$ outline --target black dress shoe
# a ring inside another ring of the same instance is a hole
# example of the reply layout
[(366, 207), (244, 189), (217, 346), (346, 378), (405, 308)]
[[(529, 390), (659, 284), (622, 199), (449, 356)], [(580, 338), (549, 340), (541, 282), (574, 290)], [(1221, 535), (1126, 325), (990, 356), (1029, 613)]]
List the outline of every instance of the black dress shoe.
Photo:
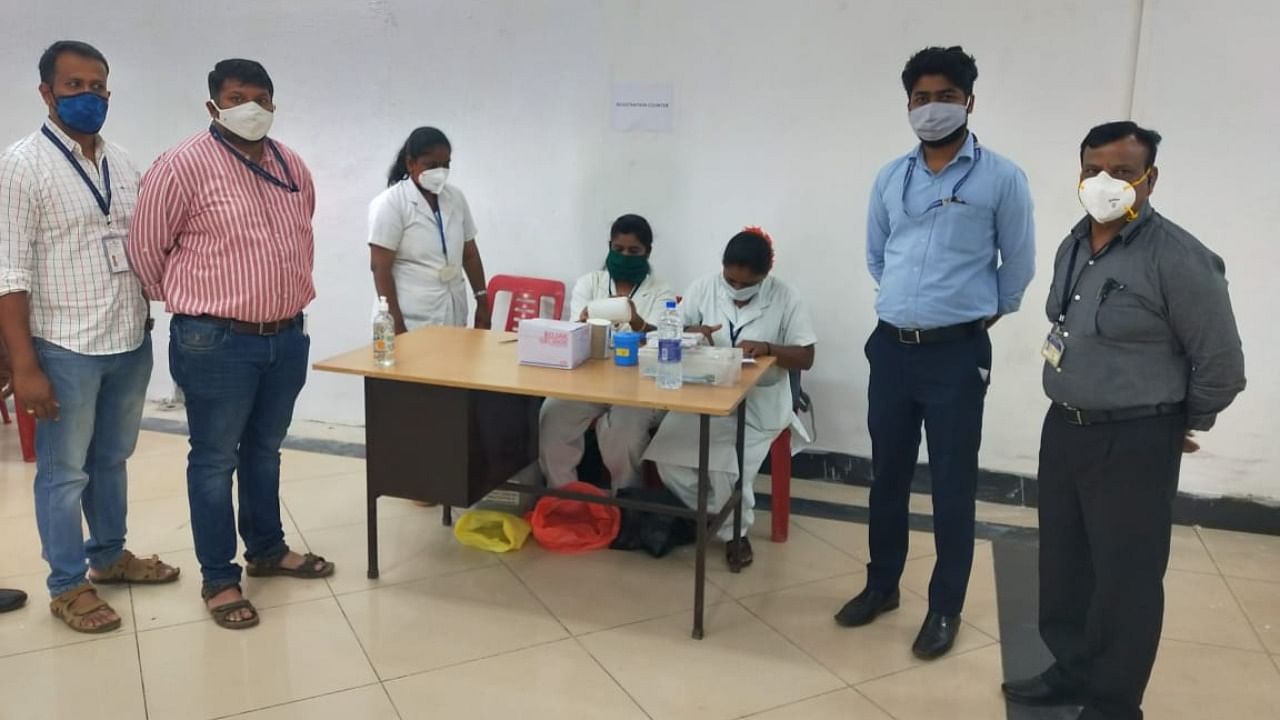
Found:
[(835, 615), (836, 622), (843, 627), (857, 627), (867, 625), (873, 621), (881, 614), (898, 608), (900, 600), (900, 592), (896, 589), (889, 593), (864, 588), (864, 591), (844, 605), (842, 609)]
[(24, 605), (27, 599), (27, 594), (20, 590), (10, 589), (0, 589), (0, 613), (7, 612), (19, 609)]
[(746, 536), (737, 540), (726, 542), (726, 561), (730, 568), (736, 571), (751, 565), (754, 559), (753, 550), (749, 540)]
[(1046, 706), (1079, 706), (1084, 704), (1085, 700), (1084, 694), (1079, 688), (1066, 686), (1050, 678), (1049, 673), (1042, 674), (1021, 680), (1009, 681), (1002, 684), (1001, 688), (1005, 698), (1011, 702), (1021, 705), (1041, 707)]
[(912, 647), (913, 654), (918, 658), (925, 660), (933, 660), (945, 654), (952, 648), (961, 625), (961, 619), (959, 615), (953, 616), (945, 616), (930, 610)]

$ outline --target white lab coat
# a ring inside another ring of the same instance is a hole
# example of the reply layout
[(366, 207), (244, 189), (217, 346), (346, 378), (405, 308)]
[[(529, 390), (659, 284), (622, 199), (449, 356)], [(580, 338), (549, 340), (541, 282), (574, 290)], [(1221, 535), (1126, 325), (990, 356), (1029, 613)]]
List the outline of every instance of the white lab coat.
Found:
[[(407, 178), (388, 188), (372, 200), (369, 207), (369, 245), (385, 248), (397, 253), (392, 269), (398, 301), (407, 329), (431, 325), (467, 326), (468, 312), (467, 280), (462, 267), (464, 244), (475, 239), (477, 230), (465, 197), (457, 187), (446, 185), (441, 191), (438, 204), (444, 224), (445, 253), (434, 213), (413, 180)], [(455, 267), (456, 276), (448, 282), (442, 280), (439, 273), (447, 265)]]
[[(614, 489), (640, 485), (643, 454), (650, 440), (650, 434), (662, 419), (663, 413), (655, 410), (562, 400), (548, 398), (543, 405), (540, 418), (540, 464), (550, 487), (561, 487), (578, 479), (575, 471), (584, 453), (584, 434), (593, 422), (602, 459), (611, 476)], [(668, 301), (677, 298), (670, 287), (650, 274), (636, 289), (631, 298), (639, 315), (649, 324), (655, 324)], [(601, 270), (582, 276), (575, 285), (570, 304), (570, 318), (576, 321), (590, 302), (615, 296), (616, 292), (608, 272)]]
[[(802, 347), (816, 344), (817, 339), (807, 311), (798, 294), (791, 287), (771, 276), (762, 281), (758, 295), (742, 308), (735, 306), (721, 282), (721, 272), (699, 280), (690, 288), (681, 305), (685, 325), (723, 326), (712, 336), (714, 346), (731, 347), (731, 331), (737, 331), (739, 343), (746, 340)], [(795, 420), (788, 372), (776, 367), (768, 371), (757, 386), (748, 392), (743, 466), (749, 480), (754, 478), (776, 437)], [(665, 418), (643, 457), (656, 463), (664, 484), (689, 507), (697, 508), (699, 417), (691, 414), (671, 413)], [(717, 513), (728, 499), (738, 478), (736, 448), (737, 414), (722, 418), (712, 418), (710, 425), (709, 471), (711, 483), (708, 508)], [(750, 481), (743, 483), (743, 536), (753, 521), (754, 495)], [(725, 541), (734, 539), (731, 520), (723, 525), (717, 535)]]
[[(655, 325), (665, 307), (666, 300), (676, 300), (676, 295), (670, 286), (658, 279), (651, 272), (635, 290), (631, 297), (637, 313), (647, 324)], [(610, 298), (617, 294), (612, 280), (607, 270), (599, 270), (583, 276), (575, 283), (570, 302), (570, 320), (577, 321), (588, 304), (594, 301)]]

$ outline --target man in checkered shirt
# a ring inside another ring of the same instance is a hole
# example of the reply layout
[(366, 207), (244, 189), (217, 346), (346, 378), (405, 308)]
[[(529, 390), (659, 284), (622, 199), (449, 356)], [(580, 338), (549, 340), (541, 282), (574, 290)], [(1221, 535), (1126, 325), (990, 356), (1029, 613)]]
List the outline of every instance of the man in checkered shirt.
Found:
[[(53, 44), (40, 59), (40, 94), (50, 113), (42, 128), (0, 153), (0, 332), (11, 356), (14, 390), (23, 411), (36, 418), (37, 469), (34, 490), (37, 526), (50, 572), (47, 582), (53, 612), (75, 631), (103, 633), (121, 627), (121, 618), (94, 590), (96, 583), (171, 583), (179, 572), (156, 558), (139, 558), (126, 550), (126, 461), (135, 449), (152, 362), (147, 302), (125, 256), (127, 232), (138, 194), (139, 172), (123, 151), (98, 135), (108, 110), (108, 63), (98, 50), (82, 42), (64, 41)], [(82, 514), (89, 528), (88, 541), (82, 536)]]

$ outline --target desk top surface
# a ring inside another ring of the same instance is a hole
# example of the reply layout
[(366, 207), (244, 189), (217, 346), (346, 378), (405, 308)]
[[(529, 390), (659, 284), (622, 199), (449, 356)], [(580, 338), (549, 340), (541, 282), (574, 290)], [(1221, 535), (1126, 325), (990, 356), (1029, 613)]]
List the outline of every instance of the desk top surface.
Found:
[(617, 367), (612, 360), (591, 360), (573, 371), (519, 365), (514, 334), (446, 327), (424, 327), (396, 338), (397, 365), (388, 369), (376, 366), (369, 345), (315, 364), (315, 370), (394, 381), (607, 404), (650, 408), (679, 412), (723, 416), (731, 414), (766, 370), (774, 364), (774, 358), (762, 358), (754, 365), (744, 365), (740, 382), (732, 387), (685, 385), (680, 391), (660, 390), (653, 379), (641, 376), (638, 367)]

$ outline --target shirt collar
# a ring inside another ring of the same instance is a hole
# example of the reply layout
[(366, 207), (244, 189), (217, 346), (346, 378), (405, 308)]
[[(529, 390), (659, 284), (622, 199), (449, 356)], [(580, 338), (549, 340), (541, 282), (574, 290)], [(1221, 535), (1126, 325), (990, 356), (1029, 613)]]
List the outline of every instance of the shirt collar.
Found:
[[(1115, 240), (1124, 245), (1132, 243), (1140, 234), (1142, 229), (1155, 214), (1149, 199), (1139, 211), (1137, 218), (1125, 225), (1118, 234)], [(1072, 236), (1077, 240), (1089, 240), (1091, 232), (1091, 218), (1087, 215), (1076, 224), (1072, 231)]]
[[(975, 150), (976, 138), (972, 131), (966, 131), (967, 134), (965, 142), (957, 153), (947, 165), (937, 174), (940, 174), (963, 158), (967, 158), (971, 162), (975, 160), (976, 154)], [(925, 160), (923, 148), (923, 143), (918, 144), (914, 154), (919, 165), (927, 171), (928, 166)]]
[(48, 128), (59, 140), (68, 149), (76, 155), (87, 160), (91, 163), (96, 163), (98, 159), (102, 156), (104, 148), (104, 141), (100, 135), (95, 135), (95, 158), (87, 158), (84, 154), (80, 144), (72, 138), (60, 127), (50, 119), (44, 120), (44, 127)]

